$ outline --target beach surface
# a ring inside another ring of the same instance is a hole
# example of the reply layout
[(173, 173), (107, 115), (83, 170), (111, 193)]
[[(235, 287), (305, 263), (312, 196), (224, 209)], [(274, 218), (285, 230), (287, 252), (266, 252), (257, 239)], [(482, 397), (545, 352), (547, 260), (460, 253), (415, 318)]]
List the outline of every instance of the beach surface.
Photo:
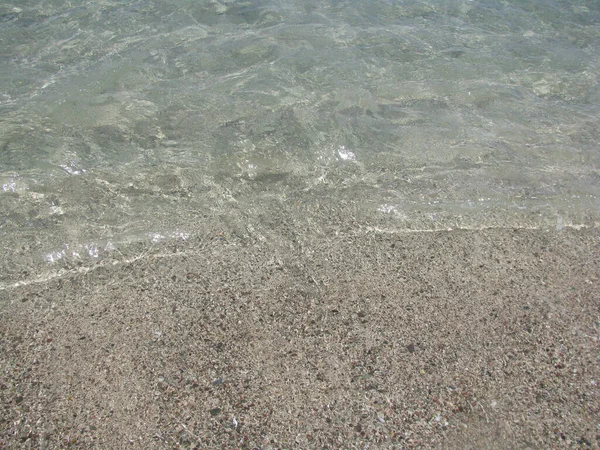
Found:
[(92, 267), (73, 267), (53, 279), (4, 286), (0, 293), (0, 448), (246, 448), (250, 449), (483, 448), (599, 448), (600, 437), (600, 230), (591, 228), (550, 231), (518, 229), (455, 230), (428, 232), (393, 232), (380, 229), (356, 228), (301, 239), (263, 240), (216, 230), (200, 238), (148, 247), (121, 261), (102, 261)]

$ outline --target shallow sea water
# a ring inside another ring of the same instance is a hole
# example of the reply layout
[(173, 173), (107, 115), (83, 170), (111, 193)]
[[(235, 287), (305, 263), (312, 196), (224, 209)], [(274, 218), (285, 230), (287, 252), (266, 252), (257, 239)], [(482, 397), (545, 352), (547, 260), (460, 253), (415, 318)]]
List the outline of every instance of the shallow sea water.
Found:
[(405, 232), (496, 227), (555, 229), (599, 226), (600, 215), (600, 3), (593, 1), (314, 1), (84, 1), (30, 0), (0, 4), (0, 287), (45, 280), (67, 272), (140, 257), (155, 248), (192, 248), (204, 239), (270, 241), (297, 249), (316, 235), (371, 232)]

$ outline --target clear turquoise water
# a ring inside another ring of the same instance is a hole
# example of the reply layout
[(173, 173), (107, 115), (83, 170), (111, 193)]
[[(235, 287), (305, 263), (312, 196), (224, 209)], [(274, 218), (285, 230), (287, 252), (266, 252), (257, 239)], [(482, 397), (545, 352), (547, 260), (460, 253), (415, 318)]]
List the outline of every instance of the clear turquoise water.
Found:
[(528, 227), (559, 230), (569, 226), (598, 226), (600, 214), (600, 3), (596, 1), (317, 1), (88, 1), (30, 0), (0, 4), (0, 229), (2, 286), (39, 280), (110, 261), (115, 262), (139, 257), (158, 245), (189, 246), (208, 238), (270, 241), (296, 248), (317, 233), (402, 232), (491, 227)]

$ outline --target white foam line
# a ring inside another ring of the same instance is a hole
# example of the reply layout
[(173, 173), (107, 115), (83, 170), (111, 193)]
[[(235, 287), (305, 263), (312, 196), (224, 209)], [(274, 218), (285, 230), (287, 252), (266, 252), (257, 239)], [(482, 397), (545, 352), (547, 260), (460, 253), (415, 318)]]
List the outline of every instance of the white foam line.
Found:
[[(51, 273), (47, 273), (34, 279), (24, 280), (13, 283), (0, 283), (0, 292), (34, 284), (41, 284), (71, 274), (85, 274), (95, 269), (103, 267), (107, 264), (114, 266), (122, 264), (129, 264), (138, 261), (147, 257), (156, 259), (183, 256), (189, 254), (184, 252), (148, 255), (146, 253), (133, 258), (120, 261), (113, 261), (106, 264), (103, 262), (91, 267), (82, 267), (75, 269), (64, 269)], [(542, 231), (542, 228), (533, 226), (507, 227), (500, 226), (496, 227), (490, 226), (488, 227), (464, 227), (433, 229), (388, 229), (376, 227), (367, 227), (363, 230), (359, 230), (351, 233), (355, 235), (361, 235), (370, 233), (397, 234), (432, 233), (459, 231), (475, 231), (492, 230), (509, 229), (532, 230)], [(600, 227), (600, 223), (597, 223), (593, 226), (582, 224), (575, 224), (565, 225), (564, 228), (569, 228), (577, 230)]]
[(46, 273), (36, 278), (26, 280), (22, 280), (14, 283), (0, 283), (0, 291), (9, 290), (24, 286), (45, 283), (58, 278), (61, 278), (67, 275), (84, 274), (107, 265), (115, 266), (123, 264), (129, 264), (145, 258), (158, 258), (156, 259), (186, 255), (183, 251), (177, 253), (160, 254), (150, 255), (144, 254), (133, 258), (120, 261), (112, 261), (107, 263), (103, 262), (90, 267), (82, 267), (75, 269), (61, 269), (55, 272)]
[[(500, 226), (496, 227), (492, 226), (486, 227), (452, 227), (432, 229), (390, 229), (375, 227), (366, 227), (365, 231), (360, 230), (354, 234), (378, 233), (387, 234), (403, 234), (426, 233), (453, 232), (451, 231), (476, 231), (491, 230), (512, 229), (535, 230), (542, 231), (542, 228), (533, 226), (506, 227)], [(579, 226), (579, 229), (586, 226)], [(564, 227), (568, 229), (568, 226)]]
[[(454, 231), (473, 231), (496, 230), (526, 230), (543, 231), (547, 229), (537, 226), (497, 226), (471, 227), (466, 226), (462, 227), (452, 227), (433, 229), (390, 229), (375, 227), (367, 227), (354, 233), (355, 234), (379, 233), (386, 234), (402, 234), (425, 233), (451, 232)], [(600, 227), (600, 223), (598, 223), (593, 226), (582, 224), (574, 224), (564, 225), (563, 229), (569, 228), (577, 230)], [(547, 228), (548, 231), (556, 231), (553, 229)]]

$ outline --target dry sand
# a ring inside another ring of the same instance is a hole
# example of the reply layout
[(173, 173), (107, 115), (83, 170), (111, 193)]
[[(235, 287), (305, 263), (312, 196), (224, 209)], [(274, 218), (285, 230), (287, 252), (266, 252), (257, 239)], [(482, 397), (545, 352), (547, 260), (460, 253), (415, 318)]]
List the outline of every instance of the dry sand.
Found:
[(499, 229), (421, 233), (349, 233), (285, 245), (218, 234), (197, 241), (153, 247), (129, 263), (100, 263), (93, 270), (68, 273), (59, 279), (0, 290), (0, 397), (1, 401), (0, 448), (255, 448), (259, 449), (492, 448), (598, 448), (600, 441), (600, 232), (594, 228), (556, 232)]

